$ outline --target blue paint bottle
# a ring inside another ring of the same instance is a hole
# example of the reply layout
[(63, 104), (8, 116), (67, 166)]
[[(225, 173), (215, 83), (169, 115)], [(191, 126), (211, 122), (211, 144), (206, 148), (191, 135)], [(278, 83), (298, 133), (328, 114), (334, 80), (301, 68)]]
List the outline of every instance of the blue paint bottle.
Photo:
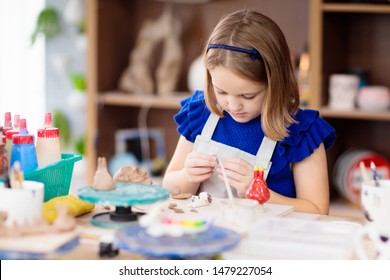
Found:
[(20, 119), (20, 129), (19, 134), (14, 134), (12, 137), (12, 147), (10, 161), (10, 167), (12, 168), (15, 162), (18, 161), (20, 162), (21, 171), (26, 172), (35, 170), (38, 166), (36, 150), (34, 143), (34, 136), (28, 133), (26, 123), (26, 119)]

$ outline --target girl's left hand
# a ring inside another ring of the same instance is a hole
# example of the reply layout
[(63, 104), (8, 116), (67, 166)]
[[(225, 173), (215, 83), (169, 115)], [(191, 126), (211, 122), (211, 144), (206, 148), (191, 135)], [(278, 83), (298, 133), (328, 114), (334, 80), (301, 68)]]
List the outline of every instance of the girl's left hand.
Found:
[[(248, 162), (242, 159), (238, 158), (225, 158), (222, 159), (228, 180), (230, 186), (236, 189), (239, 197), (245, 197), (246, 192), (249, 186), (253, 179), (253, 166)], [(217, 171), (220, 179), (224, 181), (224, 179), (221, 167), (218, 165)]]

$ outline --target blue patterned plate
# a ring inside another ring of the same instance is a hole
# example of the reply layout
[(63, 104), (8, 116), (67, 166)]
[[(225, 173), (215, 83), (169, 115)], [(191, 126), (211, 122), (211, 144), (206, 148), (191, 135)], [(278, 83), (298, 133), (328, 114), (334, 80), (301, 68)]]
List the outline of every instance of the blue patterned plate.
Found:
[(203, 232), (195, 234), (184, 235), (180, 238), (167, 236), (159, 237), (153, 237), (146, 233), (145, 228), (135, 225), (134, 225), (129, 227), (119, 230), (116, 235), (115, 243), (117, 247), (126, 251), (143, 255), (150, 257), (177, 259), (185, 259), (198, 257), (213, 256), (233, 248), (240, 242), (240, 235), (234, 231), (220, 227), (212, 226), (207, 230)]

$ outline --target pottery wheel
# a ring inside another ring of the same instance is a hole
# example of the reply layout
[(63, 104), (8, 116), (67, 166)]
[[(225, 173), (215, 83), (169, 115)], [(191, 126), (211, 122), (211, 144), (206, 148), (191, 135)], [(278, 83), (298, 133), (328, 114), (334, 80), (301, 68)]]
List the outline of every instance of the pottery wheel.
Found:
[(115, 228), (122, 228), (134, 223), (140, 214), (132, 211), (131, 206), (134, 205), (149, 204), (168, 199), (170, 194), (168, 190), (160, 186), (132, 183), (116, 183), (116, 189), (107, 191), (96, 190), (90, 187), (84, 187), (78, 190), (78, 194), (79, 198), (92, 203), (115, 206), (115, 211), (96, 214), (92, 217), (91, 222), (94, 225), (102, 227)]

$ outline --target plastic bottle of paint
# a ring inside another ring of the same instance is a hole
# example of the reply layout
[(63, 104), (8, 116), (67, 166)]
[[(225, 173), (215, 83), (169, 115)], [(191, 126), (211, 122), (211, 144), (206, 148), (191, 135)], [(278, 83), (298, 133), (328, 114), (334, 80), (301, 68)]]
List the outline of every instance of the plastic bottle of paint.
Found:
[(263, 204), (267, 201), (268, 201), (270, 197), (270, 193), (267, 184), (264, 180), (264, 168), (262, 167), (255, 166), (254, 169), (254, 177), (246, 193), (246, 198), (256, 200), (261, 204)]
[(37, 130), (37, 134), (36, 149), (37, 153), (38, 167), (41, 168), (46, 166), (57, 162), (61, 160), (61, 154), (59, 134), (59, 129), (52, 126), (52, 114), (49, 112), (45, 114), (45, 122), (43, 127)]
[(7, 135), (6, 134), (7, 131), (12, 129), (13, 128), (12, 125), (11, 114), (10, 112), (6, 112), (4, 118), (3, 135)]
[(19, 160), (21, 169), (24, 172), (32, 171), (37, 169), (38, 165), (37, 160), (36, 149), (34, 143), (34, 136), (28, 133), (26, 119), (20, 119), (20, 129), (19, 133), (12, 136), (12, 150), (10, 158), (10, 164), (11, 168), (13, 167), (15, 162)]
[(5, 144), (8, 156), (10, 157), (12, 150), (12, 137), (14, 134), (18, 134), (20, 129), (20, 115), (14, 115), (14, 127), (11, 129), (7, 130), (5, 134), (6, 142)]
[(8, 159), (7, 152), (5, 148), (5, 145), (2, 140), (2, 129), (0, 128), (0, 166), (0, 179), (5, 178), (5, 176), (8, 171)]

